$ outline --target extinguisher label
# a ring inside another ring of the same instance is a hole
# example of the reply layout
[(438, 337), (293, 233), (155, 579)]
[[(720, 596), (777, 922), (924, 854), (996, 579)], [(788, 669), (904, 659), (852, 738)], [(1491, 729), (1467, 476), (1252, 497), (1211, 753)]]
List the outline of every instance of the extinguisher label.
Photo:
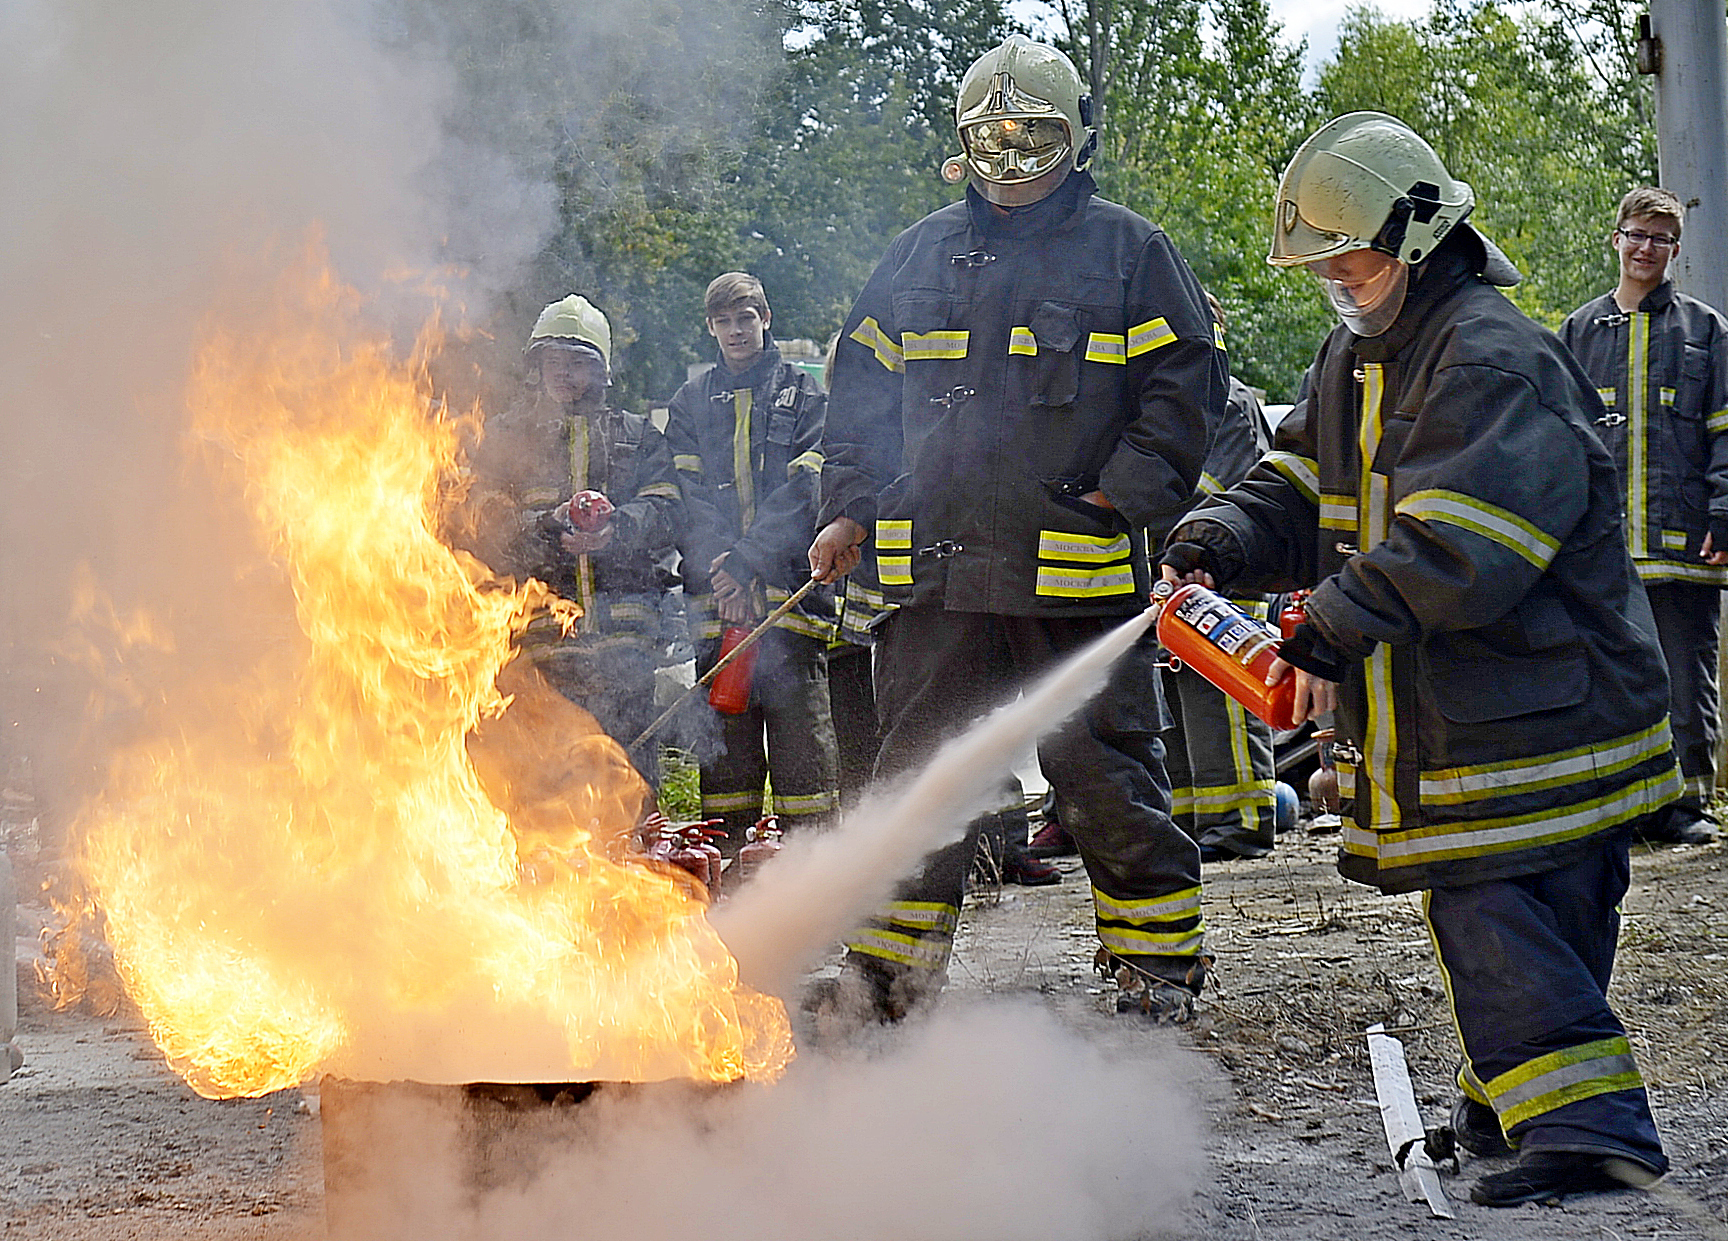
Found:
[(1250, 663), (1258, 654), (1276, 641), (1264, 626), (1216, 596), (1206, 596), (1196, 592), (1178, 602), (1176, 617), (1191, 626), (1212, 644), (1244, 665)]

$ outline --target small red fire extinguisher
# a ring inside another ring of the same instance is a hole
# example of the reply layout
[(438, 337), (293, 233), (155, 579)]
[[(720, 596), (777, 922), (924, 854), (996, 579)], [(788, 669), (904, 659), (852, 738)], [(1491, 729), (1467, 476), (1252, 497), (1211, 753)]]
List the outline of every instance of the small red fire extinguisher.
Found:
[[(759, 647), (753, 645), (722, 669), (710, 687), (709, 701), (714, 710), (726, 714), (742, 714), (749, 706), (754, 665)], [(730, 653), (749, 635), (750, 630), (742, 626), (729, 626), (723, 631), (720, 658), (724, 659)]]
[(775, 815), (767, 815), (746, 831), (747, 842), (737, 855), (739, 883), (746, 882), (781, 850), (781, 835)]
[[(1280, 732), (1294, 728), (1295, 679), (1289, 669), (1275, 685), (1267, 686), (1265, 676), (1278, 655), (1280, 631), (1253, 617), (1213, 591), (1197, 584), (1178, 586), (1161, 581), (1152, 588), (1152, 605), (1158, 612), (1156, 625), (1159, 640), (1170, 653)], [(1302, 611), (1287, 609), (1279, 618), (1286, 637), (1302, 621)]]

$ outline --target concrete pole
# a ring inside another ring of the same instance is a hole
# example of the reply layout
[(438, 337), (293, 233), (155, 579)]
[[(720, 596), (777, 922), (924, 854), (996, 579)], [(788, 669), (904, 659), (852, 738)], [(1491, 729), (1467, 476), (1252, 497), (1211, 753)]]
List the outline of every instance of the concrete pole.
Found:
[(1651, 0), (1649, 13), (1652, 48), (1640, 48), (1640, 68), (1655, 71), (1660, 183), (1677, 194), (1688, 210), (1674, 277), (1678, 289), (1728, 313), (1728, 14), (1722, 0)]

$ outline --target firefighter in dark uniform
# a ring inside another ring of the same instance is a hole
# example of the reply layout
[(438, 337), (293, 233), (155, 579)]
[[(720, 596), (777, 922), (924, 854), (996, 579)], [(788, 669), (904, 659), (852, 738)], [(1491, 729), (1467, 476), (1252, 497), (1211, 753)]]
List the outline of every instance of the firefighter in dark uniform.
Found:
[(1618, 288), (1572, 312), (1559, 331), (1595, 384), (1607, 410), (1595, 427), (1622, 472), (1628, 544), (1650, 599), (1671, 682), (1670, 715), (1686, 791), (1682, 798), (1641, 829), (1643, 839), (1665, 843), (1707, 844), (1717, 839), (1716, 825), (1707, 812), (1714, 789), (1718, 719), (1717, 665), (1720, 589), (1728, 583), (1728, 323), (1715, 309), (1676, 291), (1667, 269), (1680, 244), (1684, 208), (1672, 192), (1643, 186), (1623, 198), (1610, 242), (1620, 262)]
[[(1203, 861), (1265, 856), (1275, 845), (1275, 771), (1271, 727), (1192, 669), (1184, 667), (1170, 675), (1173, 724), (1164, 737), (1172, 789), (1174, 819), (1199, 843)], [(1202, 497), (1223, 491), (1244, 477), (1270, 447), (1265, 417), (1253, 392), (1232, 374), (1224, 415), (1214, 432), (1197, 491)], [(1264, 619), (1269, 609), (1265, 596), (1234, 597), (1239, 606)], [(1221, 336), (1225, 326), (1222, 308), (1210, 293), (1206, 295)]]
[[(1225, 369), (1200, 286), (1163, 232), (1133, 212), (1098, 198), (1085, 165), (1094, 144), (1079, 75), (1058, 50), (1015, 36), (974, 63), (961, 83), (955, 118), (965, 153), (944, 167), (951, 180), (972, 179), (965, 199), (930, 215), (894, 240), (843, 326), (824, 452), (821, 526), (809, 563), (820, 577), (846, 571), (864, 539), (872, 538), (884, 597), (900, 606), (878, 627), (876, 695), (883, 724), (879, 779), (922, 766), (941, 742), (1008, 698), (1025, 682), (1145, 606), (1144, 528), (1166, 528), (1189, 501), (1225, 391)], [(1187, 1017), (1203, 976), (1198, 847), (1173, 824), (1159, 732), (1165, 720), (1150, 640), (1123, 658), (1103, 694), (1040, 745), (1040, 759), (1091, 877), (1103, 966), (1122, 988), (1118, 1005), (1168, 1021)], [(863, 996), (875, 1016), (891, 1020), (942, 985), (978, 824), (960, 842), (939, 852), (849, 943), (839, 991)]]
[[(752, 629), (810, 577), (804, 555), (814, 520), (826, 399), (819, 383), (804, 370), (783, 360), (770, 332), (771, 311), (759, 280), (733, 271), (711, 281), (705, 300), (706, 327), (718, 344), (717, 365), (681, 386), (669, 405), (667, 435), (686, 506), (687, 525), (679, 541), (699, 675), (714, 667), (726, 627)], [(836, 634), (833, 592), (823, 587), (809, 594), (758, 643), (749, 706), (742, 714), (720, 714), (723, 753), (702, 758), (700, 774), (703, 815), (723, 820), (728, 837), (715, 843), (730, 856), (745, 843), (745, 831), (764, 814), (764, 785), (770, 775), (779, 825), (788, 831), (828, 824), (838, 808), (836, 754), (827, 678), (826, 647)]]
[[(525, 349), (529, 395), (489, 420), (471, 460), (470, 512), (474, 523), (473, 551), (501, 575), (537, 578), (583, 610), (568, 634), (552, 616), (537, 616), (520, 639), (520, 648), (554, 687), (595, 716), (604, 731), (628, 747), (654, 717), (653, 679), (661, 633), (661, 599), (667, 587), (663, 567), (681, 519), (681, 500), (666, 442), (644, 416), (607, 407), (612, 330), (604, 314), (578, 294), (547, 305), (537, 320)], [(582, 491), (600, 491), (615, 507), (608, 522), (594, 532), (581, 529), (569, 517), (569, 501)], [(629, 757), (652, 786), (658, 786), (658, 746), (646, 746)]]
[(1463, 220), (1474, 200), (1418, 135), (1383, 113), (1351, 113), (1324, 126), (1299, 149), (1278, 187), (1271, 263), (1311, 268), (1343, 322), (1324, 342), (1269, 456), (1243, 480), (1175, 529), (1164, 561), (1166, 577), (1264, 589), (1314, 586), (1306, 620), (1280, 652), (1297, 670), (1299, 712), (1336, 708), (1338, 773), (1345, 806), (1340, 872), (1389, 893), (1425, 890), (1424, 905), (1465, 1056), (1454, 1125), (1468, 1150), (1519, 1150), (1519, 1165), (1473, 1185), (1476, 1202), (1498, 1206), (1653, 1180), (1668, 1167), (1629, 1042), (1607, 999), (1632, 824), (1669, 803), (1681, 787), (1666, 719), (1667, 687), (1650, 609), (1624, 544), (1616, 467), (1593, 430), (1603, 410), (1594, 386), (1555, 337), (1523, 316), (1497, 289), (1519, 278), (1508, 260)]

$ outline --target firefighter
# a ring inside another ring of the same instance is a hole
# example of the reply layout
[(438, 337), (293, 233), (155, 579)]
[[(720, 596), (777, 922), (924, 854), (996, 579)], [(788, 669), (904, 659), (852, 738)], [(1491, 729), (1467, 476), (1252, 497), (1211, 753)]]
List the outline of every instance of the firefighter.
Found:
[[(1275, 774), (1271, 728), (1189, 667), (1171, 675), (1173, 724), (1164, 736), (1176, 820), (1200, 845), (1202, 861), (1262, 857), (1271, 851), (1275, 842)], [(1270, 447), (1265, 417), (1253, 392), (1232, 374), (1224, 417), (1215, 429), (1197, 492), (1201, 496), (1216, 494), (1242, 479)], [(1242, 596), (1235, 602), (1264, 619), (1269, 607), (1264, 596)], [(1207, 300), (1221, 337), (1226, 324), (1222, 307), (1208, 291)]]
[(1345, 805), (1340, 872), (1391, 894), (1420, 890), (1464, 1054), (1454, 1125), (1466, 1149), (1482, 1154), (1518, 1148), (1519, 1164), (1473, 1185), (1473, 1200), (1494, 1207), (1655, 1180), (1668, 1166), (1625, 1031), (1605, 999), (1628, 874), (1629, 827), (1669, 803), (1681, 788), (1666, 718), (1667, 684), (1649, 605), (1624, 544), (1615, 464), (1592, 429), (1604, 411), (1593, 384), (1555, 337), (1526, 318), (1498, 291), (1519, 276), (1499, 250), (1465, 222), (1474, 198), (1409, 127), (1382, 113), (1360, 112), (1335, 119), (1306, 140), (1283, 175), (1275, 205), (1271, 264), (1310, 269), (1343, 322), (1323, 343), (1270, 453), (1241, 483), (1201, 508), (1171, 534), (1164, 576), (1255, 589), (1314, 586), (1306, 617), (1271, 675), (1296, 667), (1299, 714), (1336, 707), (1338, 772)]
[[(688, 518), (680, 543), (699, 675), (715, 665), (726, 627), (753, 628), (810, 577), (802, 555), (813, 526), (826, 396), (813, 376), (783, 360), (771, 334), (771, 311), (761, 283), (750, 274), (731, 271), (712, 280), (705, 294), (705, 322), (718, 347), (717, 365), (683, 385), (670, 402), (667, 432)], [(749, 707), (740, 714), (720, 714), (723, 753), (704, 758), (699, 772), (703, 815), (723, 820), (728, 835), (715, 843), (729, 856), (743, 846), (747, 829), (764, 815), (764, 780), (773, 779), (774, 811), (787, 831), (828, 824), (838, 807), (836, 747), (829, 698), (826, 646), (836, 632), (832, 590), (820, 589), (808, 595), (758, 643)]]
[[(955, 118), (963, 152), (944, 172), (971, 180), (964, 199), (929, 215), (894, 240), (843, 325), (824, 451), (820, 532), (810, 550), (810, 570), (827, 580), (847, 570), (871, 539), (885, 598), (897, 607), (877, 629), (876, 694), (884, 730), (876, 777), (888, 779), (922, 765), (938, 746), (1036, 675), (1145, 606), (1144, 528), (1167, 528), (1191, 497), (1225, 390), (1225, 370), (1200, 287), (1164, 232), (1130, 211), (1098, 198), (1086, 165), (1095, 144), (1088, 99), (1072, 63), (1057, 50), (1015, 35), (971, 65), (960, 86)], [(1055, 787), (1091, 878), (1103, 968), (1119, 985), (1118, 1007), (1169, 1022), (1189, 1017), (1204, 974), (1198, 847), (1174, 824), (1159, 732), (1166, 720), (1150, 640), (1122, 659), (1103, 694), (1040, 744), (1041, 767)], [(863, 1016), (892, 1021), (942, 986), (978, 824), (960, 842), (933, 855), (885, 908), (851, 937), (838, 985), (808, 1001), (845, 1023), (850, 1000), (862, 1001)]]
[[(479, 557), (503, 575), (538, 578), (583, 610), (569, 634), (550, 615), (537, 618), (520, 640), (521, 649), (556, 689), (592, 714), (607, 733), (628, 747), (653, 718), (653, 677), (660, 640), (660, 603), (667, 586), (664, 568), (682, 507), (666, 442), (644, 416), (608, 407), (612, 333), (606, 316), (580, 294), (548, 304), (537, 319), (525, 348), (527, 396), (488, 421), (470, 465), (475, 479), (470, 494)], [(614, 508), (609, 518), (588, 531), (571, 518), (569, 501), (580, 492), (600, 492)], [(631, 752), (631, 760), (653, 787), (659, 783), (658, 746)]]
[(1714, 819), (1706, 812), (1714, 789), (1718, 712), (1717, 662), (1720, 588), (1728, 584), (1728, 399), (1728, 323), (1714, 308), (1676, 291), (1667, 267), (1679, 248), (1684, 208), (1670, 191), (1642, 186), (1623, 197), (1609, 242), (1619, 261), (1618, 287), (1572, 312), (1559, 334), (1589, 374), (1606, 408), (1595, 429), (1615, 458), (1624, 486), (1627, 538), (1635, 565), (1646, 586), (1671, 681), (1670, 715), (1686, 789), (1683, 796), (1642, 828), (1641, 838), (1658, 843), (1709, 844), (1718, 837)]

